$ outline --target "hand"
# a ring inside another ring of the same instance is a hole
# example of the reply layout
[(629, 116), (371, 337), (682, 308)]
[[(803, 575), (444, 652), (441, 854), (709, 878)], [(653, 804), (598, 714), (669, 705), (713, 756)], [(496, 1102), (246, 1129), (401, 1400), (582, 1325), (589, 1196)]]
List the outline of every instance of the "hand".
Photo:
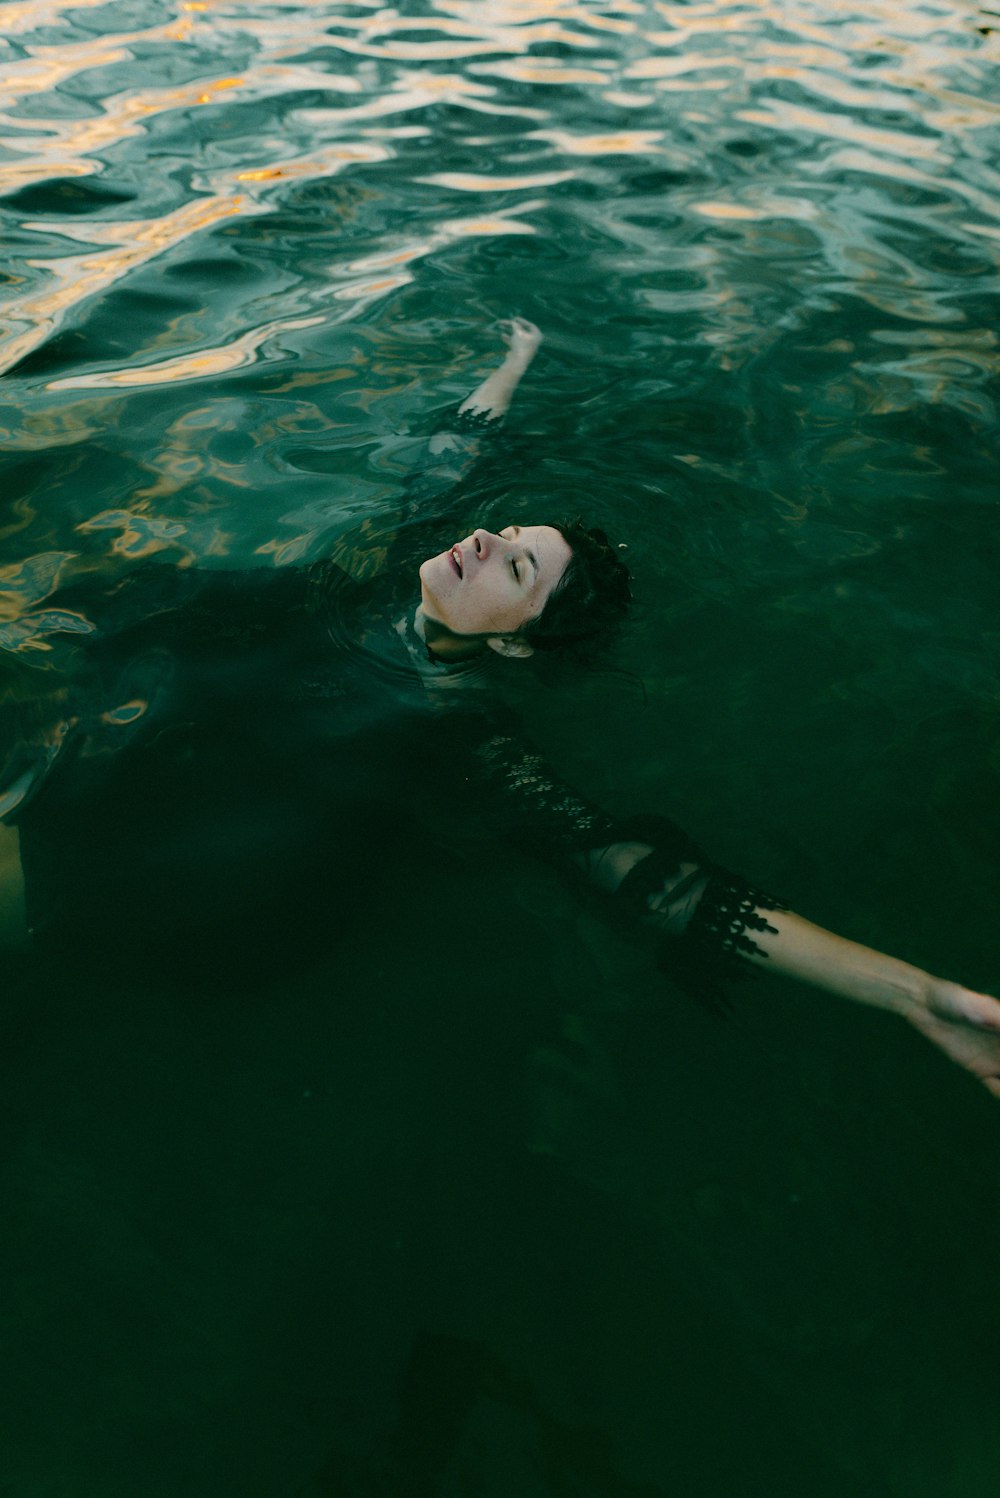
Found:
[(524, 318), (515, 317), (502, 321), (499, 325), (500, 336), (510, 350), (512, 355), (523, 361), (526, 366), (534, 356), (542, 340), (542, 334), (536, 325)]
[(994, 1096), (1000, 1098), (1000, 1002), (990, 996), (974, 992), (944, 980), (931, 979), (925, 1003), (907, 1016), (915, 1027), (954, 1061), (976, 1076)]

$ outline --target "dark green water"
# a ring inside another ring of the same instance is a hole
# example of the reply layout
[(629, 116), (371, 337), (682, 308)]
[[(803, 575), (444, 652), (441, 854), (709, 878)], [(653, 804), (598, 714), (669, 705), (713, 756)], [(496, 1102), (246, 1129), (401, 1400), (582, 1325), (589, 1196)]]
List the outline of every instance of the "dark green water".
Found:
[[(640, 604), (613, 674), (522, 690), (532, 731), (562, 772), (613, 809), (672, 813), (714, 852), (827, 925), (996, 992), (1000, 660), (996, 381), (1000, 220), (996, 16), (969, 3), (672, 4), (446, 0), (413, 6), (36, 2), (0, 6), (3, 562), (0, 629), (12, 682), (58, 681), (67, 639), (9, 628), (40, 613), (59, 581), (136, 562), (277, 567), (321, 556), (365, 521), (390, 528), (401, 499), (408, 443), (491, 365), (497, 319), (514, 311), (539, 322), (547, 338), (516, 405), (504, 464), (472, 480), (468, 524), (582, 512), (628, 543)], [(727, 1027), (665, 990), (653, 967), (548, 873), (507, 857), (470, 880), (469, 865), (428, 871), (416, 846), (379, 880), (404, 896), (338, 928), (341, 872), (331, 867), (329, 950), (255, 986), (192, 955), (182, 983), (108, 947), (102, 967), (12, 962), (3, 1013), (0, 1491), (22, 1498), (624, 1498), (804, 1495), (808, 1498), (991, 1498), (996, 1490), (1000, 1113), (984, 1092), (893, 1023), (769, 981), (754, 986)], [(448, 957), (457, 939), (485, 952), (458, 975)]]

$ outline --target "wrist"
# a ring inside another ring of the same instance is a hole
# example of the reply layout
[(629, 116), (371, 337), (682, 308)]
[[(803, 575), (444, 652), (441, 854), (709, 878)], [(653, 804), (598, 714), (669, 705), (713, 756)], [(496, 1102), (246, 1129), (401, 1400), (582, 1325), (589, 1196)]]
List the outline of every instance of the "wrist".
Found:
[(516, 373), (518, 377), (524, 374), (532, 361), (535, 353), (535, 349), (512, 349), (506, 355), (500, 369)]
[(930, 1007), (935, 980), (930, 974), (918, 968), (900, 964), (900, 972), (893, 977), (885, 997), (884, 1007), (904, 1018), (913, 1019)]

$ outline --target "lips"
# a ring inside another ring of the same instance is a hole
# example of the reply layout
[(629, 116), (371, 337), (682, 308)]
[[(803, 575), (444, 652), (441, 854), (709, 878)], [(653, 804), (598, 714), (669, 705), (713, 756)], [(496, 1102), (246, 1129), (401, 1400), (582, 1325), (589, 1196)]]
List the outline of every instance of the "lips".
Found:
[(463, 571), (461, 551), (460, 546), (455, 546), (449, 554), (451, 562), (461, 580), (463, 576)]

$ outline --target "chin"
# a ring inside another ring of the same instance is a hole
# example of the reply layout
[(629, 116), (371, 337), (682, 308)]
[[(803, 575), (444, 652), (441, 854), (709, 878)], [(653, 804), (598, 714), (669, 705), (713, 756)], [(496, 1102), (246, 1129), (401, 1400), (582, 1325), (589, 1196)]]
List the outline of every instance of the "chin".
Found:
[(450, 575), (450, 566), (447, 552), (443, 552), (425, 560), (419, 567), (419, 575), (423, 583), (433, 585), (435, 578), (439, 586), (444, 582), (448, 582)]
[(446, 602), (449, 595), (453, 590), (454, 583), (447, 552), (422, 562), (419, 571), (423, 606), (428, 613), (436, 613), (439, 618), (441, 608)]

